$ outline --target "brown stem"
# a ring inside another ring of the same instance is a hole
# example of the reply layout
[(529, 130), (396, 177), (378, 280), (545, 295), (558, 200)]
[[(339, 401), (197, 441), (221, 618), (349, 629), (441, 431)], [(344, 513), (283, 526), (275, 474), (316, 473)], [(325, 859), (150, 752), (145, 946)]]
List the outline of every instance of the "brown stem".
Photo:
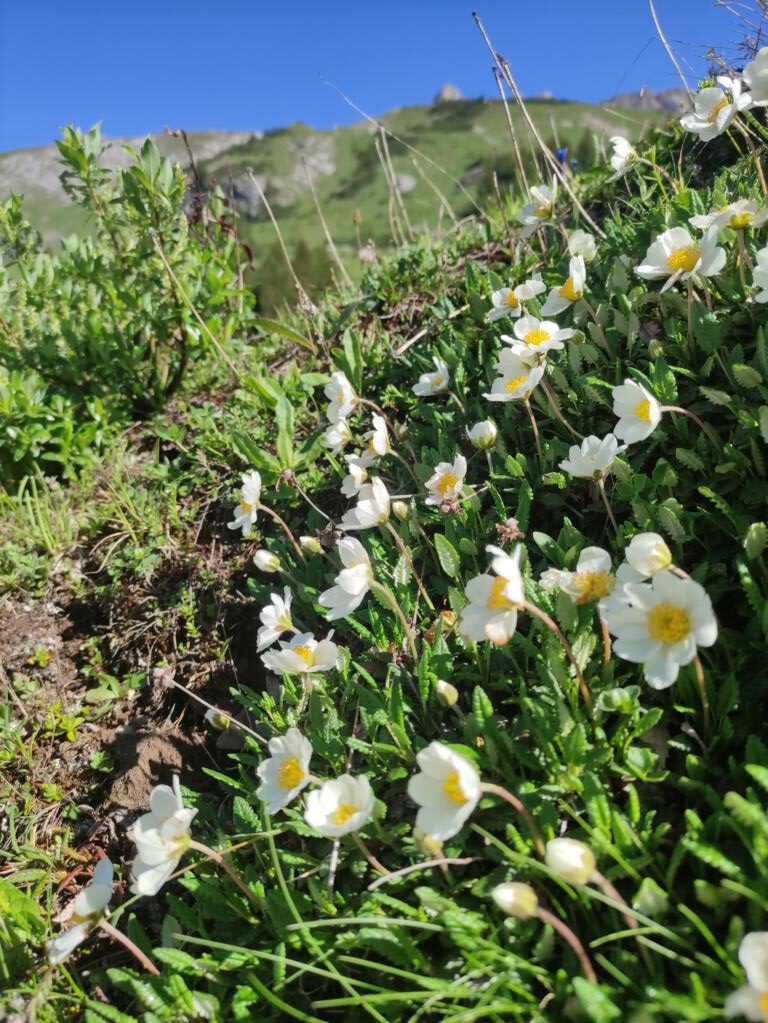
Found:
[(458, 397), (453, 391), (448, 391), (449, 395), (455, 402), (463, 415), (465, 415), (466, 411), (464, 406)]
[(158, 976), (159, 971), (152, 961), (135, 944), (129, 937), (105, 920), (101, 920), (98, 925), (99, 929), (111, 938), (124, 946), (141, 964), (151, 975)]
[(435, 607), (427, 592), (421, 579), (416, 569), (412, 558), (404, 542), (397, 531), (388, 520), (385, 525), (394, 538), (410, 569), (413, 575), (421, 594), (430, 610), (434, 611)]
[(602, 477), (597, 480), (599, 490), (610, 521), (616, 533), (619, 533), (619, 528), (609, 500), (606, 493), (604, 480)]
[(540, 438), (538, 429), (534, 413), (530, 404), (530, 398), (524, 400), (524, 404), (531, 424), (534, 435), (539, 461), (540, 469), (543, 469), (543, 457)]
[(586, 708), (591, 712), (592, 708), (591, 695), (581, 669), (576, 660), (570, 645), (559, 627), (550, 616), (534, 604), (526, 602), (522, 606), (524, 610), (540, 620), (559, 640), (575, 672)]
[(203, 854), (212, 860), (225, 871), (230, 878), (254, 906), (255, 905), (260, 911), (262, 907), (261, 901), (255, 894), (245, 883), (241, 877), (220, 853), (202, 843), (192, 840), (188, 847)]
[(605, 664), (609, 663), (611, 659), (611, 653), (612, 649), (611, 640), (607, 625), (603, 618), (599, 618), (603, 643), (604, 661)]
[(389, 876), (390, 871), (385, 867), (381, 863), (370, 850), (359, 835), (353, 833), (352, 837), (355, 844), (365, 857), (374, 870), (383, 876)]
[(545, 851), (545, 844), (541, 832), (533, 817), (518, 797), (502, 786), (491, 783), (482, 783), (482, 790), (486, 793), (495, 795), (509, 803), (524, 820), (532, 836), (538, 853), (543, 856)]
[(720, 440), (714, 432), (695, 414), (685, 408), (677, 406), (660, 406), (660, 412), (671, 412), (684, 415), (691, 419), (702, 431), (718, 449), (722, 446)]
[(562, 412), (557, 398), (551, 386), (545, 376), (540, 380), (545, 393), (550, 405), (551, 410), (555, 416), (566, 428), (573, 436), (581, 440), (585, 437), (574, 429)]
[(705, 728), (709, 735), (711, 720), (710, 709), (703, 666), (698, 654), (694, 659), (693, 664), (701, 696)]
[(260, 503), (259, 508), (273, 517), (285, 532), (300, 558), (302, 562), (307, 562), (304, 554), (294, 535), (282, 517), (273, 509)]
[(597, 984), (597, 977), (584, 947), (573, 931), (555, 915), (539, 906), (536, 911), (537, 917), (543, 922), (553, 927), (571, 948), (578, 959), (584, 974), (590, 983)]
[[(604, 893), (607, 896), (624, 908), (622, 912), (622, 916), (630, 929), (637, 930), (639, 926), (636, 918), (629, 913), (629, 908), (624, 898), (616, 888), (599, 870), (595, 869), (589, 880), (598, 885)], [(641, 954), (647, 967), (651, 966), (648, 950), (643, 944), (640, 944)]]

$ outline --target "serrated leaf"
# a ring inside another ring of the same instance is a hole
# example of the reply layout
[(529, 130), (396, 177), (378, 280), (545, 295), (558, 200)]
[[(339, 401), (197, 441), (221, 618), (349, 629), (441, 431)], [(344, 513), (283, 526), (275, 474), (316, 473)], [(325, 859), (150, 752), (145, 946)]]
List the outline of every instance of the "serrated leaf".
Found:
[(434, 537), (435, 546), (441, 566), (446, 574), (451, 577), (456, 577), (458, 573), (460, 562), (459, 554), (447, 538), (441, 534), (436, 534)]
[(762, 375), (754, 368), (745, 364), (737, 363), (731, 366), (735, 381), (741, 386), (747, 388), (753, 388), (758, 386), (762, 383), (763, 379)]
[(676, 456), (679, 462), (691, 469), (695, 471), (703, 471), (705, 467), (703, 460), (693, 451), (689, 449), (680, 448), (676, 448)]
[(753, 559), (759, 557), (768, 545), (768, 528), (764, 522), (755, 522), (749, 526), (743, 541), (743, 545), (748, 558)]
[(700, 386), (699, 389), (702, 394), (712, 403), (719, 406), (727, 406), (731, 404), (732, 400), (731, 396), (720, 390), (708, 387)]

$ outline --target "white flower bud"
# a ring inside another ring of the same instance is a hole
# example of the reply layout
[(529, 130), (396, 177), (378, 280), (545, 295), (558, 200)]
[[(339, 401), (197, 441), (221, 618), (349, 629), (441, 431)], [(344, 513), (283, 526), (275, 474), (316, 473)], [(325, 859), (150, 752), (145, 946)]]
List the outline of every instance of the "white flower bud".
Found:
[(497, 438), (498, 432), (497, 428), (494, 422), (489, 420), (476, 423), (471, 429), (467, 431), (467, 436), (474, 447), (483, 450), (489, 450), (495, 443)]
[(507, 914), (521, 920), (527, 920), (536, 915), (538, 904), (538, 898), (533, 888), (528, 884), (516, 882), (506, 882), (493, 888), (492, 897), (501, 910)]
[(316, 555), (322, 553), (323, 548), (319, 541), (315, 537), (307, 536), (299, 536), (299, 542), (302, 549), (312, 554)]
[(255, 553), (253, 559), (255, 565), (262, 571), (269, 573), (273, 573), (279, 571), (281, 567), (280, 559), (276, 555), (269, 551), (262, 548)]
[(547, 867), (554, 873), (559, 875), (571, 883), (577, 885), (584, 885), (591, 879), (596, 867), (596, 859), (594, 854), (588, 846), (580, 841), (568, 838), (555, 838), (546, 844), (545, 859)]
[(638, 534), (632, 539), (625, 552), (626, 561), (638, 572), (645, 577), (652, 577), (657, 572), (669, 568), (672, 562), (672, 554), (660, 534), (649, 532)]
[(438, 680), (435, 687), (436, 695), (438, 700), (444, 707), (449, 708), (453, 707), (458, 702), (459, 694), (455, 686), (443, 680)]
[(231, 720), (229, 716), (218, 710), (211, 708), (205, 713), (205, 721), (217, 730), (222, 731), (226, 730), (231, 725)]
[(410, 516), (411, 511), (409, 505), (403, 501), (394, 501), (392, 504), (392, 513), (401, 521), (406, 521)]

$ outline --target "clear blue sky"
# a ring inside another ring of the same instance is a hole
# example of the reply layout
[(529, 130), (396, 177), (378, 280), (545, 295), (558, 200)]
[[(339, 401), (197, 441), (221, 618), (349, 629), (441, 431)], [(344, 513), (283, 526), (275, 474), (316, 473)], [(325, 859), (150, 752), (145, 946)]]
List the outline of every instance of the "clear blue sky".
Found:
[[(0, 0), (0, 151), (50, 143), (68, 121), (84, 128), (102, 120), (105, 135), (120, 136), (181, 127), (191, 130), (264, 130), (300, 120), (321, 129), (359, 119), (322, 79), (331, 80), (369, 113), (380, 113), (393, 107), (428, 102), (445, 81), (457, 85), (467, 97), (496, 96), (488, 55), (471, 19), (471, 0), (97, 0)], [(533, 96), (547, 89), (557, 97), (597, 101), (645, 86), (659, 90), (679, 83), (655, 34), (645, 0), (476, 0), (476, 5), (497, 48), (508, 58), (523, 93)], [(733, 48), (740, 35), (738, 23), (712, 0), (656, 0), (658, 15), (693, 83), (704, 71), (707, 46)]]

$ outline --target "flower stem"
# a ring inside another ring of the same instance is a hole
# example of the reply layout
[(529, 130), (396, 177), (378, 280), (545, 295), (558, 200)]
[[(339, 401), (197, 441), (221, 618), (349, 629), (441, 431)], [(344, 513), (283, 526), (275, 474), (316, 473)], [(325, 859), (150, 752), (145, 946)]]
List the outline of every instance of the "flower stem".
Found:
[(418, 491), (422, 490), (422, 485), (411, 466), (401, 454), (395, 450), (391, 450), (391, 454), (404, 466), (416, 485)]
[(129, 937), (119, 930), (106, 920), (101, 920), (98, 925), (99, 929), (111, 938), (124, 946), (141, 964), (150, 974), (155, 976), (159, 975), (159, 971), (152, 961), (135, 944)]
[[(595, 869), (589, 880), (598, 885), (604, 893), (606, 895), (625, 909), (621, 914), (630, 929), (637, 930), (639, 925), (636, 918), (629, 913), (629, 908), (625, 900), (615, 887), (599, 870)], [(646, 966), (650, 968), (651, 965), (648, 950), (644, 945), (640, 943), (640, 949)]]
[(592, 708), (591, 695), (583, 674), (576, 660), (571, 647), (561, 630), (551, 617), (533, 603), (525, 602), (522, 606), (524, 610), (540, 620), (559, 640), (575, 672), (586, 708), (591, 712)]
[(261, 504), (259, 508), (269, 514), (283, 529), (300, 558), (302, 562), (306, 562), (304, 554), (294, 535), (282, 517), (273, 509), (265, 505)]
[(249, 900), (253, 904), (261, 911), (261, 901), (249, 887), (248, 887), (240, 876), (228, 862), (221, 853), (209, 847), (192, 839), (188, 847), (203, 854), (212, 860), (225, 871), (230, 878)]
[(572, 435), (581, 441), (584, 436), (574, 429), (562, 412), (559, 403), (555, 394), (546, 378), (543, 376), (541, 382), (552, 411), (555, 416), (566, 428)]
[(352, 834), (352, 838), (355, 844), (365, 857), (374, 870), (383, 876), (388, 876), (391, 872), (385, 867), (381, 863), (373, 854), (360, 836), (356, 834)]
[(693, 664), (701, 696), (704, 718), (705, 730), (709, 735), (711, 722), (710, 707), (706, 687), (706, 683), (704, 671), (702, 663), (698, 655), (694, 659)]
[(332, 522), (332, 519), (313, 502), (295, 478), (294, 485), (304, 499), (309, 505), (313, 509), (323, 518), (328, 522)]
[(534, 413), (530, 404), (530, 400), (526, 399), (524, 402), (534, 435), (538, 456), (540, 467), (540, 469), (543, 469), (543, 457), (540, 438), (538, 429)]
[(458, 397), (453, 391), (448, 391), (449, 395), (455, 402), (463, 415), (465, 415), (466, 411), (464, 406)]
[(693, 295), (693, 283), (689, 277), (687, 284), (687, 328), (688, 332), (687, 336), (690, 351), (692, 354), (695, 348), (692, 319)]
[(412, 864), (393, 872), (389, 872), (368, 885), (368, 891), (372, 891), (389, 882), (415, 872), (436, 867), (446, 867), (450, 865), (466, 865), (476, 861), (474, 857), (458, 858), (449, 858), (441, 857)]
[(602, 477), (598, 479), (598, 487), (609, 519), (616, 533), (619, 533), (619, 528), (609, 500), (606, 494), (604, 480)]
[(502, 786), (491, 783), (482, 783), (482, 790), (486, 793), (495, 795), (509, 803), (524, 820), (532, 836), (538, 853), (543, 856), (545, 851), (545, 845), (541, 832), (533, 817), (518, 797)]
[(660, 412), (670, 412), (687, 416), (699, 427), (718, 450), (722, 447), (720, 440), (717, 436), (697, 415), (682, 407), (676, 406), (660, 406)]
[(548, 910), (538, 907), (536, 911), (537, 917), (543, 922), (553, 927), (571, 948), (578, 959), (585, 976), (590, 983), (597, 984), (597, 977), (587, 954), (582, 944), (575, 934), (567, 925)]
[(386, 601), (394, 611), (403, 626), (415, 667), (418, 662), (418, 656), (415, 644), (413, 631), (395, 597), (387, 587), (375, 580), (373, 580), (371, 584), (372, 589), (376, 590)]
[(597, 332), (601, 344), (607, 354), (611, 355), (611, 349), (602, 326), (600, 323), (595, 310), (591, 304), (582, 296), (581, 302), (582, 300), (589, 313)]
[(611, 640), (607, 625), (604, 619), (601, 617), (599, 618), (603, 643), (604, 663), (606, 664), (610, 662), (611, 658), (612, 647)]
[(435, 607), (426, 590), (420, 576), (417, 571), (410, 553), (407, 547), (397, 531), (388, 520), (385, 525), (394, 538), (410, 569), (415, 579), (420, 592), (430, 610), (434, 611)]

